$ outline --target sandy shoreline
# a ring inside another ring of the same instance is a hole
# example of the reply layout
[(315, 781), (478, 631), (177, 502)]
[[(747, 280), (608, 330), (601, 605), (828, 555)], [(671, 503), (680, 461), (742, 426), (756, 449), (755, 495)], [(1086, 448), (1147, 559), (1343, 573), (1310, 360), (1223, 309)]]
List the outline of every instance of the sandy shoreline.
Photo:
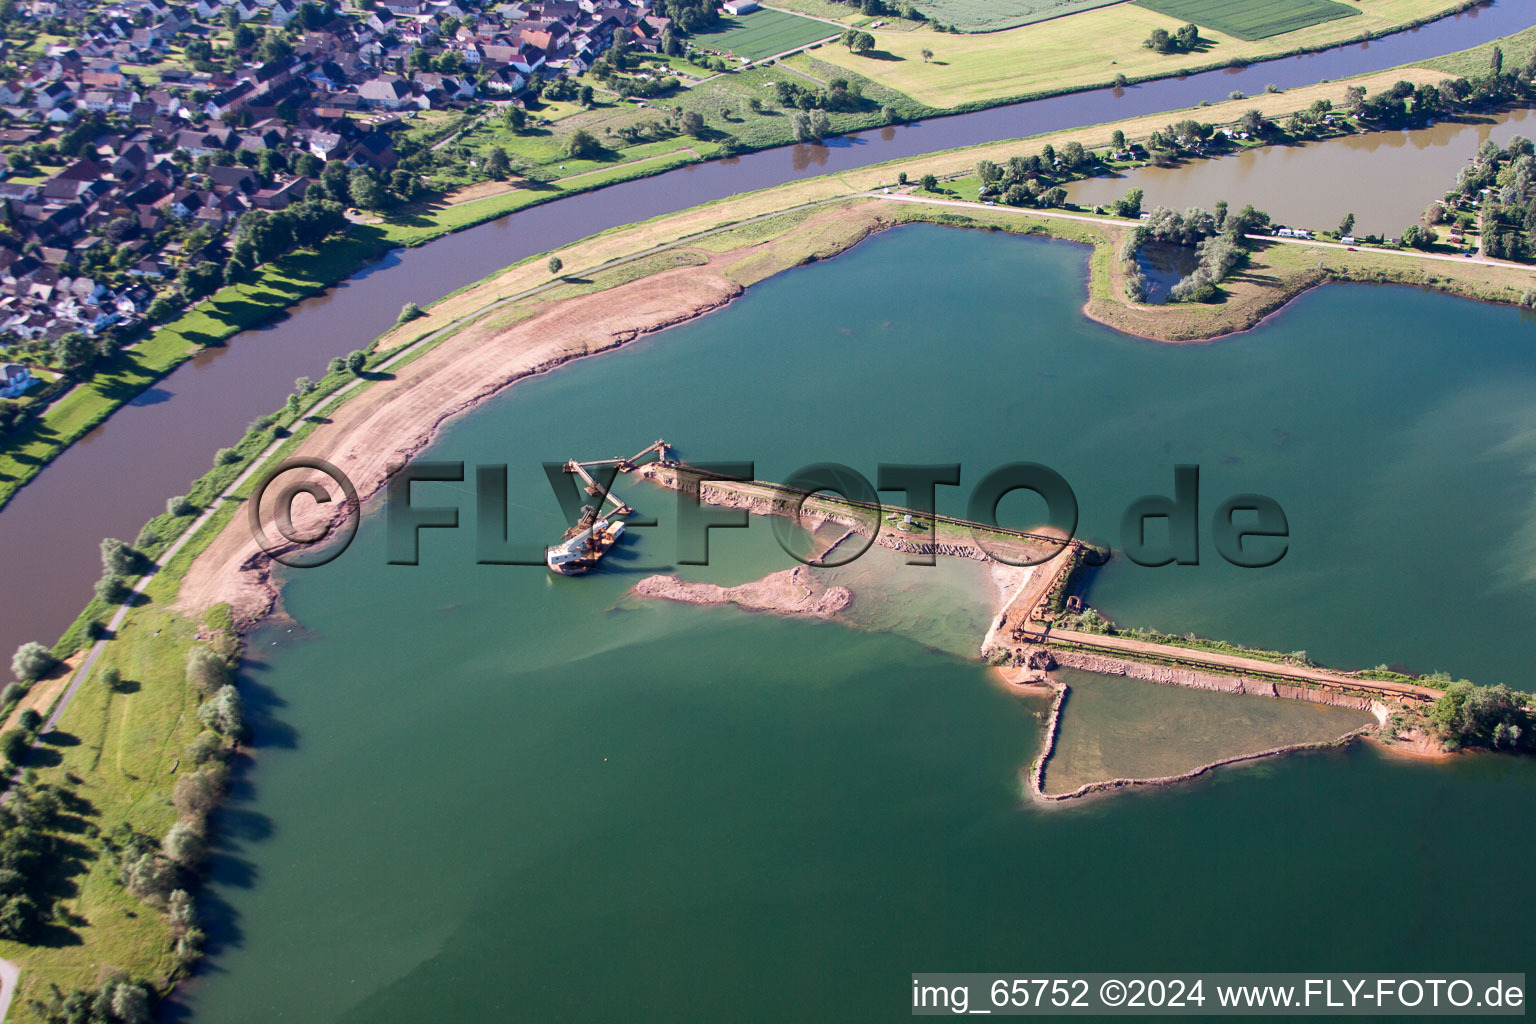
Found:
[[(622, 285), (623, 302), (616, 302), (613, 290), (569, 298), (504, 331), (477, 322), (401, 369), (392, 379), (377, 382), (343, 404), (300, 445), (296, 454), (325, 458), (348, 475), (364, 502), (384, 489), (391, 469), (428, 447), (447, 423), (522, 379), (547, 371), (576, 358), (609, 350), (724, 306), (744, 290), (709, 264), (663, 272)], [(249, 627), (271, 611), (278, 593), (270, 574), (271, 560), (249, 536), (245, 515), (240, 515), (194, 560), (180, 588), (177, 608), (191, 615), (224, 601), (230, 604), (238, 625)], [(300, 531), (315, 532), (335, 509), (299, 501), (294, 508), (294, 524)], [(285, 483), (303, 473), (284, 474)]]

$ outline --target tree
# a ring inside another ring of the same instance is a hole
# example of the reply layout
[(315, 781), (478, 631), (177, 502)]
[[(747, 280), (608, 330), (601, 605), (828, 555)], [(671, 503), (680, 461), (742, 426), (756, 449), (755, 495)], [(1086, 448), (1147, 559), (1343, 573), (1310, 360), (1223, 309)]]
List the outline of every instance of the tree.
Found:
[(931, 192), (937, 191), (938, 185), (938, 181), (935, 175), (929, 173), (923, 175), (920, 181), (920, 186), (925, 190)]
[(1352, 212), (1348, 212), (1341, 222), (1338, 232), (1341, 237), (1352, 236), (1357, 217)]
[(90, 338), (82, 332), (74, 331), (60, 336), (52, 343), (50, 354), (52, 364), (70, 375), (81, 375), (87, 370), (96, 357), (96, 350)]
[(233, 685), (226, 685), (211, 698), (199, 707), (198, 714), (202, 721), (211, 728), (225, 736), (237, 739), (244, 734), (245, 726), (242, 706), (238, 692)]
[(1239, 127), (1243, 130), (1256, 137), (1264, 135), (1269, 124), (1258, 109), (1250, 109), (1243, 114), (1239, 122)]
[(593, 106), (594, 102), (594, 91), (591, 85), (583, 85), (579, 92), (579, 101), (582, 106), (587, 107)]
[(1115, 129), (1112, 134), (1112, 147), (1116, 153), (1123, 152), (1126, 148), (1126, 137), (1122, 129)]
[(350, 173), (348, 185), (348, 195), (353, 205), (361, 209), (380, 210), (387, 204), (387, 194), (374, 176), (366, 168), (356, 168)]
[(506, 120), (508, 124), (515, 131), (521, 132), (526, 127), (527, 114), (524, 108), (512, 105), (509, 105), (506, 114)]
[(1061, 152), (1063, 162), (1069, 169), (1076, 169), (1084, 165), (1088, 160), (1088, 154), (1080, 142), (1074, 141), (1069, 141), (1064, 146)]
[(175, 822), (168, 831), (162, 843), (162, 850), (166, 857), (183, 867), (192, 868), (201, 862), (206, 853), (206, 845), (204, 838), (195, 826), (187, 820)]
[(192, 647), (188, 653), (185, 676), (188, 684), (209, 695), (214, 694), (231, 681), (230, 669), (226, 661), (209, 647), (198, 645)]
[(493, 146), (486, 157), (485, 166), (485, 171), (489, 177), (499, 180), (505, 179), (510, 171), (510, 162), (506, 151), (498, 146)]
[(124, 603), (128, 598), (130, 590), (123, 576), (107, 572), (95, 585), (94, 590), (97, 598), (109, 605), (118, 605)]
[(815, 141), (815, 137), (812, 131), (810, 115), (803, 111), (799, 111), (793, 117), (792, 124), (795, 137), (798, 142), (804, 142)]
[(832, 134), (832, 126), (828, 116), (824, 111), (818, 110), (811, 113), (810, 127), (811, 133), (816, 139), (821, 140)]
[(31, 747), (31, 741), (25, 730), (15, 728), (0, 734), (0, 754), (8, 764), (15, 766), (21, 764), (26, 758)]
[(1345, 98), (1346, 106), (1353, 112), (1357, 114), (1364, 109), (1366, 90), (1363, 86), (1347, 86), (1345, 92)]
[[(302, 396), (306, 396), (314, 392), (317, 386), (308, 376), (299, 376), (294, 383), (294, 392)], [(413, 303), (406, 303), (407, 307), (414, 305)], [(404, 316), (404, 308), (401, 315)]]
[(874, 47), (876, 40), (872, 35), (866, 32), (857, 32), (849, 47), (852, 52), (861, 54), (866, 53)]
[(27, 708), (22, 711), (18, 717), (18, 723), (20, 727), (30, 733), (35, 733), (43, 721), (42, 716), (34, 708)]
[(934, 56), (934, 52), (930, 49), (924, 47), (920, 52), (924, 63), (930, 62)]
[(366, 364), (367, 360), (367, 353), (362, 350), (354, 350), (347, 355), (346, 360), (346, 368), (353, 374), (357, 376), (361, 375)]
[(1131, 187), (1123, 197), (1114, 203), (1115, 213), (1119, 216), (1135, 219), (1140, 217), (1144, 195), (1143, 189)]
[(550, 256), (547, 262), (548, 271), (553, 275), (559, 275), (563, 268), (563, 261), (557, 256)]
[(14, 654), (11, 666), (13, 675), (22, 682), (31, 683), (42, 677), (55, 667), (57, 660), (48, 648), (37, 642), (22, 643)]
[(701, 137), (705, 130), (705, 121), (701, 114), (693, 110), (687, 110), (681, 115), (679, 123), (683, 132), (696, 138)]
[[(403, 305), (396, 323), (402, 324), (426, 316), (426, 312), (415, 302), (408, 302)], [(307, 382), (308, 378), (299, 378)], [(313, 385), (310, 386), (312, 391)]]
[(1415, 224), (1404, 230), (1402, 237), (1402, 245), (1419, 250), (1430, 250), (1438, 240), (1438, 233), (1432, 228), (1426, 228)]
[(1490, 69), (1493, 77), (1497, 78), (1502, 75), (1504, 58), (1502, 48), (1496, 45), (1493, 49), (1490, 59)]
[(102, 670), (100, 677), (101, 685), (106, 689), (113, 692), (117, 691), (121, 684), (121, 676), (119, 671), (116, 667), (110, 666)]
[(217, 794), (206, 775), (199, 772), (189, 772), (179, 777), (173, 789), (172, 802), (179, 814), (190, 817), (201, 816), (212, 810), (217, 803)]
[(567, 143), (567, 155), (572, 159), (597, 159), (601, 157), (604, 148), (596, 138), (584, 129), (579, 129), (572, 134)]
[(975, 166), (975, 174), (983, 183), (988, 185), (999, 180), (1002, 176), (1002, 169), (994, 162), (986, 158), (977, 162)]
[(140, 570), (143, 560), (142, 554), (123, 541), (113, 538), (106, 538), (99, 544), (103, 571), (123, 575), (132, 575)]

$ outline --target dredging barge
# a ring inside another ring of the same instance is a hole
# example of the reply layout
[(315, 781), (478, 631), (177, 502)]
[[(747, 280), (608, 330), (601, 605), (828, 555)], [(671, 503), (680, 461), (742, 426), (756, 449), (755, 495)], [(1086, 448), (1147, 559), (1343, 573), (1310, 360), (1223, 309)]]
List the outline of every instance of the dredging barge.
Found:
[[(625, 518), (634, 510), (594, 478), (587, 467), (614, 467), (615, 474), (632, 472), (648, 455), (655, 455), (658, 461), (667, 463), (670, 446), (663, 440), (659, 439), (630, 458), (617, 458), (582, 462), (568, 461), (563, 468), (565, 472), (574, 473), (584, 480), (586, 493), (598, 499), (596, 505), (583, 506), (578, 522), (565, 531), (560, 541), (546, 549), (546, 564), (550, 571), (560, 575), (574, 576), (589, 572), (615, 546), (625, 530)], [(615, 507), (604, 515), (603, 509), (609, 502)]]

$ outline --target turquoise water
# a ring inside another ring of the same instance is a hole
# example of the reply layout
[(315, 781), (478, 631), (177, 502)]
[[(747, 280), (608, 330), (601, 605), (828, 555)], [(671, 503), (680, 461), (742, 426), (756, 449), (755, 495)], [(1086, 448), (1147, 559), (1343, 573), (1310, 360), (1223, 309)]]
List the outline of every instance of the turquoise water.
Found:
[[(215, 954), (184, 998), (195, 1019), (213, 1021), (889, 1019), (906, 1014), (912, 970), (1528, 969), (1536, 946), (1523, 930), (1489, 926), (1536, 910), (1526, 887), (1502, 887), (1495, 907), (1468, 891), (1468, 877), (1519, 878), (1529, 869), (1536, 768), (1529, 760), (1470, 758), (1428, 766), (1352, 749), (1232, 769), (1183, 787), (1046, 810), (1023, 803), (1018, 774), (1039, 746), (1038, 702), (1013, 699), (948, 647), (964, 618), (927, 622), (905, 602), (875, 617), (898, 633), (623, 598), (632, 582), (673, 562), (672, 495), (625, 481), (624, 494), (663, 521), (592, 577), (554, 580), (540, 569), (474, 565), (473, 484), (417, 484), (418, 504), (458, 503), (466, 529), (423, 532), (421, 566), (386, 566), (381, 520), (371, 515), (345, 558), (290, 578), (284, 602), (301, 627), (258, 634), (242, 684), (257, 724), (255, 763), (227, 814), (208, 905)], [(912, 227), (758, 286), (725, 312), (523, 384), (449, 427), (431, 457), (511, 464), (513, 534), (546, 542), (561, 525), (537, 461), (627, 453), (665, 436), (690, 460), (755, 459), (760, 478), (781, 478), (804, 463), (963, 462), (963, 489), (940, 497), (956, 513), (983, 472), (1016, 459), (1048, 463), (1077, 489), (1085, 533), (1116, 545), (1120, 511), (1142, 493), (1171, 490), (1174, 463), (1200, 462), (1206, 517), (1226, 494), (1259, 490), (1282, 503), (1293, 527), (1291, 554), (1270, 570), (1240, 570), (1221, 563), (1206, 539), (1201, 566), (1143, 569), (1116, 559), (1095, 581), (1090, 598), (1119, 621), (1294, 649), (1343, 666), (1394, 661), (1530, 686), (1532, 581), (1533, 325), (1513, 311), (1405, 290), (1339, 286), (1312, 293), (1253, 334), (1216, 344), (1174, 348), (1122, 337), (1081, 318), (1085, 251), (1066, 244)], [(762, 524), (714, 533), (711, 564), (688, 575), (734, 584), (789, 565)], [(1029, 520), (1029, 503), (1007, 499), (1003, 516)]]

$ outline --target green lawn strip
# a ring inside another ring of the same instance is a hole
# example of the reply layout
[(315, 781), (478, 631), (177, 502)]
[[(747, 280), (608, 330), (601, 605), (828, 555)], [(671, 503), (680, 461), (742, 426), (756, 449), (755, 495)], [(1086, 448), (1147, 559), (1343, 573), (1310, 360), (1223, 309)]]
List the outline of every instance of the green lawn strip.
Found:
[(1359, 15), (1359, 9), (1333, 0), (1137, 0), (1138, 6), (1248, 41), (1252, 41), (1297, 30), (1328, 21)]

